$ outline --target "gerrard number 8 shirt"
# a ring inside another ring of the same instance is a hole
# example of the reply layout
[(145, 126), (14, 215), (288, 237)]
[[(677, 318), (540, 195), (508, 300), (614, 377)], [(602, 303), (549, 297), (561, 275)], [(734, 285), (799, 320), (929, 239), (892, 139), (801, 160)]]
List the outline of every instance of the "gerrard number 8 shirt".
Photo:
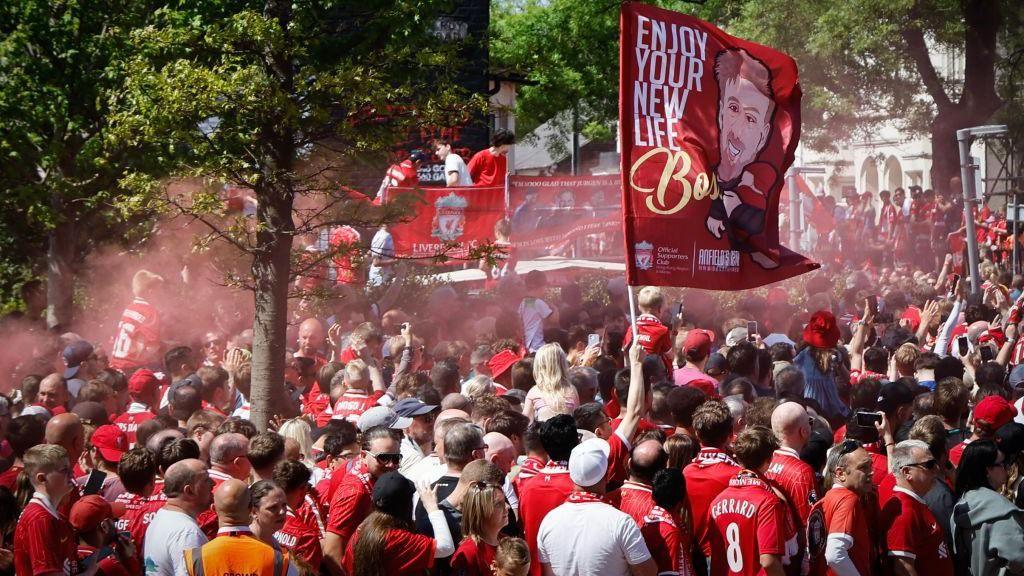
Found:
[(785, 523), (787, 511), (781, 500), (764, 481), (751, 472), (743, 470), (731, 481), (728, 487), (712, 502), (709, 511), (709, 533), (711, 545), (711, 573), (717, 575), (742, 576), (756, 576), (764, 573), (760, 561), (760, 555), (769, 554), (783, 557), (786, 553)]

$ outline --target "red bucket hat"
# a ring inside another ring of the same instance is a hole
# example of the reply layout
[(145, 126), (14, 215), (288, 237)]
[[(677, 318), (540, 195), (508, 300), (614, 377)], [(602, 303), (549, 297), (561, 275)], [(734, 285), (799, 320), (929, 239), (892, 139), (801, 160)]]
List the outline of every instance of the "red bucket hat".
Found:
[(832, 348), (836, 346), (840, 338), (840, 332), (834, 315), (827, 311), (822, 310), (814, 313), (803, 331), (803, 339), (808, 345), (819, 348)]

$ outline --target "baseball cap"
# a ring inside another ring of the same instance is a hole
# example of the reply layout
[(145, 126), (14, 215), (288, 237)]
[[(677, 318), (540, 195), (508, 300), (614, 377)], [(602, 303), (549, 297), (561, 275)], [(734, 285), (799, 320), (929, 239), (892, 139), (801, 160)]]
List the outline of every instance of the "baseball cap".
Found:
[(1022, 451), (1024, 451), (1024, 425), (1017, 422), (1011, 422), (999, 428), (996, 432), (996, 436), (995, 440), (1000, 449), (1004, 454), (1007, 460), (1014, 459)]
[(84, 340), (78, 340), (65, 347), (62, 354), (67, 368), (64, 372), (64, 378), (73, 378), (79, 370), (82, 362), (88, 359), (94, 353), (94, 347), (88, 342)]
[(607, 441), (596, 437), (585, 440), (572, 449), (569, 460), (569, 471), (571, 480), (577, 485), (583, 487), (594, 486), (604, 478), (608, 469), (608, 460), (610, 452), (610, 447)]
[(401, 512), (409, 506), (416, 491), (414, 484), (397, 471), (382, 474), (375, 482), (372, 495), (374, 506), (385, 512), (394, 513)]
[(99, 427), (95, 430), (91, 438), (91, 444), (98, 449), (103, 459), (109, 462), (119, 462), (122, 456), (128, 449), (128, 441), (125, 432), (121, 430), (118, 426), (108, 424)]
[(49, 409), (39, 405), (31, 405), (26, 407), (20, 412), (20, 416), (31, 415), (44, 417), (46, 419), (53, 417)]
[(713, 377), (722, 373), (728, 371), (728, 364), (725, 356), (719, 353), (714, 353), (709, 356), (704, 369), (705, 373)]
[(728, 332), (725, 339), (726, 346), (734, 346), (741, 342), (746, 340), (748, 336), (748, 330), (744, 327), (736, 327)]
[(84, 424), (89, 424), (95, 426), (101, 426), (109, 423), (109, 415), (105, 408), (100, 403), (90, 401), (76, 403), (71, 413), (77, 414)]
[(145, 369), (141, 369), (134, 372), (128, 381), (128, 393), (134, 395), (143, 395), (151, 393), (157, 389), (159, 385), (159, 381), (156, 376), (151, 370)]
[(435, 405), (428, 405), (416, 398), (405, 398), (394, 404), (394, 411), (401, 417), (405, 417), (409, 418), (426, 414), (431, 412), (439, 407)]
[(1013, 368), (1009, 375), (1008, 380), (1010, 387), (1015, 388), (1024, 383), (1024, 364), (1019, 364)]
[(421, 162), (427, 160), (428, 157), (426, 153), (421, 150), (417, 149), (410, 153), (409, 159), (415, 162)]
[(889, 413), (895, 411), (899, 406), (912, 403), (916, 396), (913, 390), (903, 383), (898, 381), (884, 383), (880, 389), (877, 401), (878, 409), (884, 412)]
[(694, 328), (688, 332), (684, 341), (683, 346), (684, 353), (690, 354), (694, 354), (700, 357), (705, 357), (709, 355), (711, 351), (711, 347), (715, 339), (714, 334), (707, 330)]
[(1012, 421), (1017, 414), (1017, 409), (1001, 396), (995, 395), (983, 398), (974, 408), (974, 421), (984, 421), (988, 423), (993, 431), (997, 430), (1006, 424)]
[(124, 504), (117, 502), (112, 503), (105, 500), (102, 496), (94, 494), (80, 498), (72, 507), (68, 518), (71, 525), (79, 532), (85, 532), (93, 530), (102, 522), (107, 519), (120, 518), (125, 512)]
[(194, 372), (183, 378), (176, 381), (171, 384), (168, 390), (168, 397), (180, 388), (187, 386), (193, 386), (197, 391), (202, 391), (202, 379)]
[(411, 418), (399, 416), (395, 411), (387, 407), (381, 406), (376, 406), (367, 410), (358, 418), (357, 427), (360, 432), (364, 432), (373, 427), (378, 426), (383, 426), (394, 429), (404, 429), (408, 427), (413, 423)]

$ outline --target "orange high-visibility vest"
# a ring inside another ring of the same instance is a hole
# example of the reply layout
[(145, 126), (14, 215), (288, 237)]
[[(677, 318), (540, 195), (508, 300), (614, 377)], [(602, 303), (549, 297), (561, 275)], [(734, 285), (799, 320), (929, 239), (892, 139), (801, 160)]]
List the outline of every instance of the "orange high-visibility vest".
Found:
[(287, 554), (243, 532), (237, 532), (219, 536), (201, 547), (185, 550), (184, 555), (189, 576), (285, 576), (288, 570), (289, 558)]

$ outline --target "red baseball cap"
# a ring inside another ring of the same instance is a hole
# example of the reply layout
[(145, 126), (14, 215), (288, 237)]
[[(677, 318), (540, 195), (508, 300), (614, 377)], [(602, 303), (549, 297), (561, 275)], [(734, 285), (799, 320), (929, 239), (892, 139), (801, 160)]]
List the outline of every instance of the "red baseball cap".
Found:
[(159, 386), (159, 380), (155, 374), (150, 370), (146, 369), (140, 369), (133, 373), (128, 382), (128, 393), (136, 396), (150, 394), (156, 391)]
[(517, 362), (523, 358), (518, 353), (505, 349), (489, 359), (488, 366), (491, 371), (491, 378), (496, 379), (513, 366)]
[(98, 427), (94, 432), (90, 441), (93, 446), (98, 449), (103, 459), (109, 462), (118, 462), (122, 456), (128, 449), (128, 441), (125, 432), (121, 430), (118, 426), (109, 424)]
[(711, 352), (711, 347), (715, 340), (715, 336), (713, 332), (707, 330), (694, 328), (688, 332), (684, 341), (683, 346), (684, 353), (696, 352), (701, 357), (708, 356)]
[(983, 398), (975, 407), (974, 412), (974, 421), (983, 421), (987, 423), (993, 432), (1013, 420), (1017, 413), (1017, 409), (1004, 398), (998, 395), (994, 395)]
[(69, 516), (69, 521), (76, 531), (81, 532), (91, 531), (106, 519), (120, 518), (125, 512), (124, 504), (117, 502), (111, 503), (106, 501), (102, 496), (93, 494), (81, 498), (72, 506)]

